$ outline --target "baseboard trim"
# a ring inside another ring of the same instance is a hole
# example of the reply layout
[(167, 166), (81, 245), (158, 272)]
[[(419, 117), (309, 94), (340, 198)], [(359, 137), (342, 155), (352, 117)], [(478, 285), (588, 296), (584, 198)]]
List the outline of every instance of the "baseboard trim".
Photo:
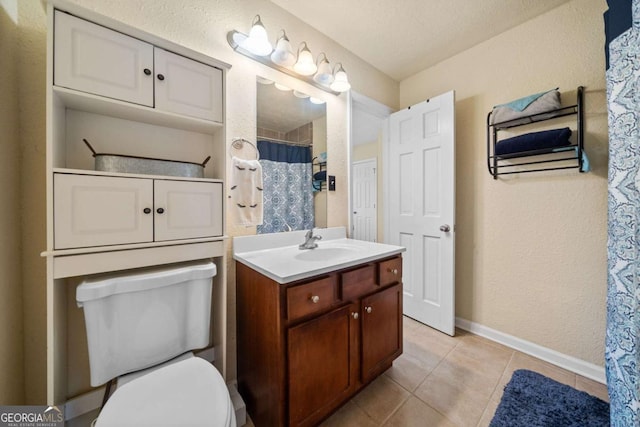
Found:
[(600, 383), (606, 384), (605, 368), (545, 347), (496, 330), (475, 322), (470, 321), (459, 317), (455, 318), (456, 327), (491, 340), (540, 359)]

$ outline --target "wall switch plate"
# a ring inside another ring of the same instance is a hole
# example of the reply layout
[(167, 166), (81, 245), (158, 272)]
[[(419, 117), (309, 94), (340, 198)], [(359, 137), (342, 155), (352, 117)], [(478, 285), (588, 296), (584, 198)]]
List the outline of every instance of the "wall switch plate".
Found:
[(329, 175), (328, 178), (328, 190), (330, 191), (334, 191), (336, 190), (335, 185), (335, 176), (331, 175)]

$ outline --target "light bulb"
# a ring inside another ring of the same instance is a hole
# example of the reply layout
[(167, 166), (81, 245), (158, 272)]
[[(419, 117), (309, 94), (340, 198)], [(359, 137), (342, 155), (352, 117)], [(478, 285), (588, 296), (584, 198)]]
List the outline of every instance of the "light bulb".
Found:
[(294, 66), (294, 70), (299, 74), (306, 76), (314, 74), (317, 70), (317, 66), (315, 64), (311, 53), (306, 44), (306, 42), (302, 42), (304, 45), (304, 47), (298, 51), (298, 57), (297, 61)]
[(325, 57), (319, 62), (317, 73), (314, 75), (313, 80), (318, 83), (327, 86), (331, 84), (334, 80), (334, 78), (329, 62), (324, 53), (320, 54)]
[(352, 87), (348, 81), (348, 77), (344, 69), (341, 64), (338, 64), (336, 68), (338, 68), (334, 74), (334, 80), (332, 84), (331, 82), (330, 88), (337, 92), (343, 92), (347, 91)]
[(262, 23), (259, 15), (256, 15), (248, 36), (240, 46), (255, 55), (262, 56), (267, 56), (272, 52), (273, 48), (270, 42), (269, 42), (266, 30)]
[(325, 102), (324, 100), (314, 97), (310, 97), (309, 100), (314, 104), (324, 104)]
[(282, 29), (283, 34), (278, 40), (275, 49), (271, 55), (271, 59), (275, 64), (280, 65), (286, 67), (291, 67), (295, 62), (296, 58), (292, 51), (290, 42), (285, 33)]

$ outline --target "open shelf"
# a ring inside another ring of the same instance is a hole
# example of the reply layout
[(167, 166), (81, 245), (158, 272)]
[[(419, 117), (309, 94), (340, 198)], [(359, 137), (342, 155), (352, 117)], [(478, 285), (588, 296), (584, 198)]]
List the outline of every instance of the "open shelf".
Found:
[[(576, 104), (556, 109), (497, 123), (491, 123), (491, 111), (487, 117), (487, 168), (495, 180), (500, 175), (549, 171), (567, 169), (577, 169), (583, 173), (584, 128), (583, 117), (583, 95), (584, 87), (577, 87)], [(499, 131), (565, 117), (576, 114), (576, 127), (574, 131), (576, 135), (576, 143), (571, 145), (525, 151), (496, 155), (495, 150), (499, 135)]]

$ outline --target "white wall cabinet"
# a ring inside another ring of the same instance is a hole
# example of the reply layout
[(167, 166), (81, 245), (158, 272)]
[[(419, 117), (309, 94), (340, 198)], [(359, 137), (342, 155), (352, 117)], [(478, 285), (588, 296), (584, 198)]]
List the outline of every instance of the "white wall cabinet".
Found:
[(65, 249), (186, 239), (222, 236), (222, 184), (218, 182), (203, 182), (83, 175), (56, 173), (54, 177), (55, 249)]
[[(73, 301), (77, 282), (88, 275), (210, 258), (218, 265), (218, 275), (213, 278), (212, 345), (215, 349), (215, 365), (226, 376), (226, 264), (223, 181), (226, 174), (226, 139), (224, 119), (224, 86), (228, 64), (83, 8), (65, 0), (47, 0), (47, 160), (47, 246), (43, 254), (47, 262), (47, 404), (58, 405), (89, 390), (88, 372), (78, 374), (77, 370), (87, 366), (84, 327)], [(91, 155), (82, 140), (89, 140), (100, 153), (194, 162), (210, 157), (202, 178), (193, 178), (95, 171)]]
[(169, 112), (218, 122), (222, 122), (222, 70), (171, 52), (148, 43), (60, 11), (55, 11), (54, 62), (54, 85), (129, 102)]

